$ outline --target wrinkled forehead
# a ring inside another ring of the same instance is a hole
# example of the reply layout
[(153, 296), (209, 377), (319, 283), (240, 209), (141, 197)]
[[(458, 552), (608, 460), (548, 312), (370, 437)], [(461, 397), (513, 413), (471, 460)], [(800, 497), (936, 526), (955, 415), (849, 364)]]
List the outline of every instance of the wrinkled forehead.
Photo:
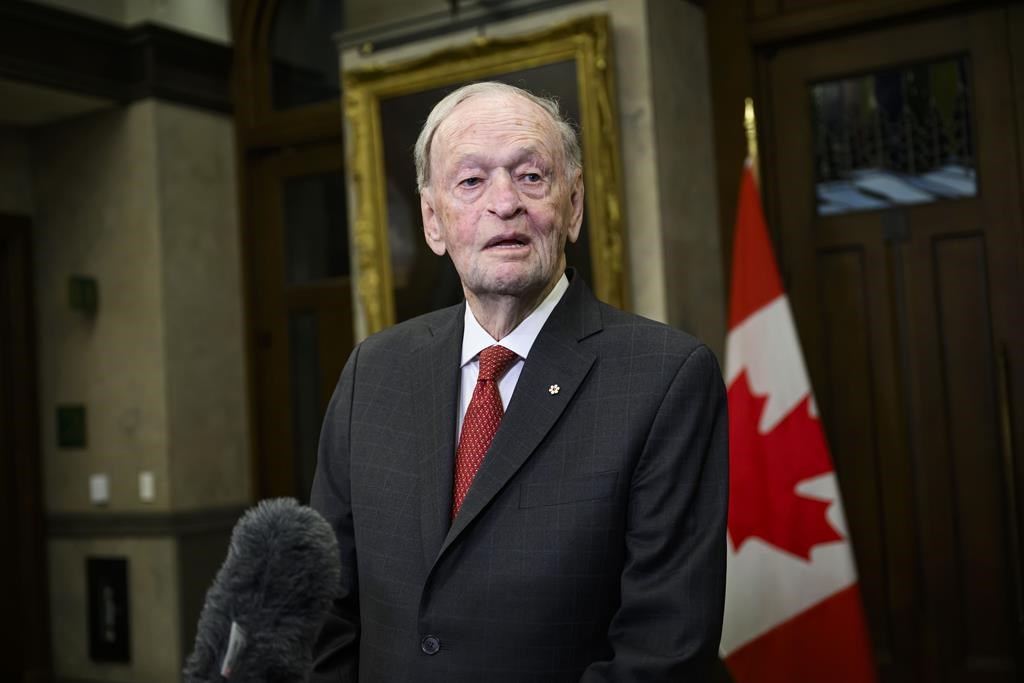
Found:
[(434, 136), (435, 149), (440, 141), (444, 147), (468, 133), (477, 132), (491, 133), (521, 131), (539, 136), (554, 154), (560, 149), (556, 127), (550, 113), (534, 102), (524, 97), (510, 93), (479, 93), (459, 103), (439, 124)]

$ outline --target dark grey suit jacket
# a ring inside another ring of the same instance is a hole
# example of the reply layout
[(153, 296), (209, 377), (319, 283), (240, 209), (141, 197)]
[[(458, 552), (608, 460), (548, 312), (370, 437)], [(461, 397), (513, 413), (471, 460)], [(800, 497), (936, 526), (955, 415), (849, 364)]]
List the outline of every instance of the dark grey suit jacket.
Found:
[(575, 277), (533, 345), (494, 441), (453, 524), (450, 514), (464, 304), (416, 318), (366, 339), (349, 358), (325, 418), (311, 503), (332, 525), (339, 539), (343, 574), (342, 595), (317, 647), (317, 681), (429, 682), (700, 681), (717, 652), (723, 611), (728, 473), (726, 396), (714, 354), (689, 335), (599, 303), (579, 277)]

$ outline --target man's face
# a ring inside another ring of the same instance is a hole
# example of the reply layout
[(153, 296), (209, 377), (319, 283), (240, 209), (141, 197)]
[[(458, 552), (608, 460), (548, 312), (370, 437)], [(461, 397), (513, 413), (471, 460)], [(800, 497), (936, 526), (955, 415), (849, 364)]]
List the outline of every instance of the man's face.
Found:
[(534, 298), (547, 291), (565, 269), (564, 247), (566, 239), (574, 243), (579, 234), (583, 208), (583, 187), (581, 175), (567, 180), (562, 142), (549, 116), (538, 105), (515, 95), (480, 95), (461, 102), (436, 130), (432, 144), (429, 187), (420, 194), (425, 238), (436, 255), (450, 254), (468, 299), (480, 299), (495, 295)]

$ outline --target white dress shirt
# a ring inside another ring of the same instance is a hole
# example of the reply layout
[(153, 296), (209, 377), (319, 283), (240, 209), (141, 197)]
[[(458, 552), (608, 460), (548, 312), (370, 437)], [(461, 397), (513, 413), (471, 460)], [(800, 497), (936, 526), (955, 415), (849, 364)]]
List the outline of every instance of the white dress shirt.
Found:
[(465, 310), (465, 317), (461, 361), (460, 406), (456, 436), (458, 441), (461, 436), (463, 421), (474, 391), (479, 371), (479, 354), (483, 349), (498, 343), (516, 353), (519, 357), (501, 379), (498, 385), (503, 407), (507, 407), (531, 348), (547, 319), (568, 288), (568, 278), (563, 274), (542, 302), (511, 332), (501, 340), (495, 340), (481, 327), (467, 303)]

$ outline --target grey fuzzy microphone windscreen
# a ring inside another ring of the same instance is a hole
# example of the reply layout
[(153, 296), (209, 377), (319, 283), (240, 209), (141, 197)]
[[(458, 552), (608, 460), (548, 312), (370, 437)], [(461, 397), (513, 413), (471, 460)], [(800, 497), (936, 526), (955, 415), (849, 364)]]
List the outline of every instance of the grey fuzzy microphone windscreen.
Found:
[(227, 557), (208, 592), (200, 618), (194, 650), (186, 661), (184, 676), (186, 683), (220, 683), (226, 680), (250, 683), (300, 683), (308, 680), (312, 666), (312, 650), (317, 636), (339, 591), (340, 569), (337, 541), (329, 524), (313, 509), (300, 505), (293, 499), (265, 500), (245, 513), (234, 528)]

